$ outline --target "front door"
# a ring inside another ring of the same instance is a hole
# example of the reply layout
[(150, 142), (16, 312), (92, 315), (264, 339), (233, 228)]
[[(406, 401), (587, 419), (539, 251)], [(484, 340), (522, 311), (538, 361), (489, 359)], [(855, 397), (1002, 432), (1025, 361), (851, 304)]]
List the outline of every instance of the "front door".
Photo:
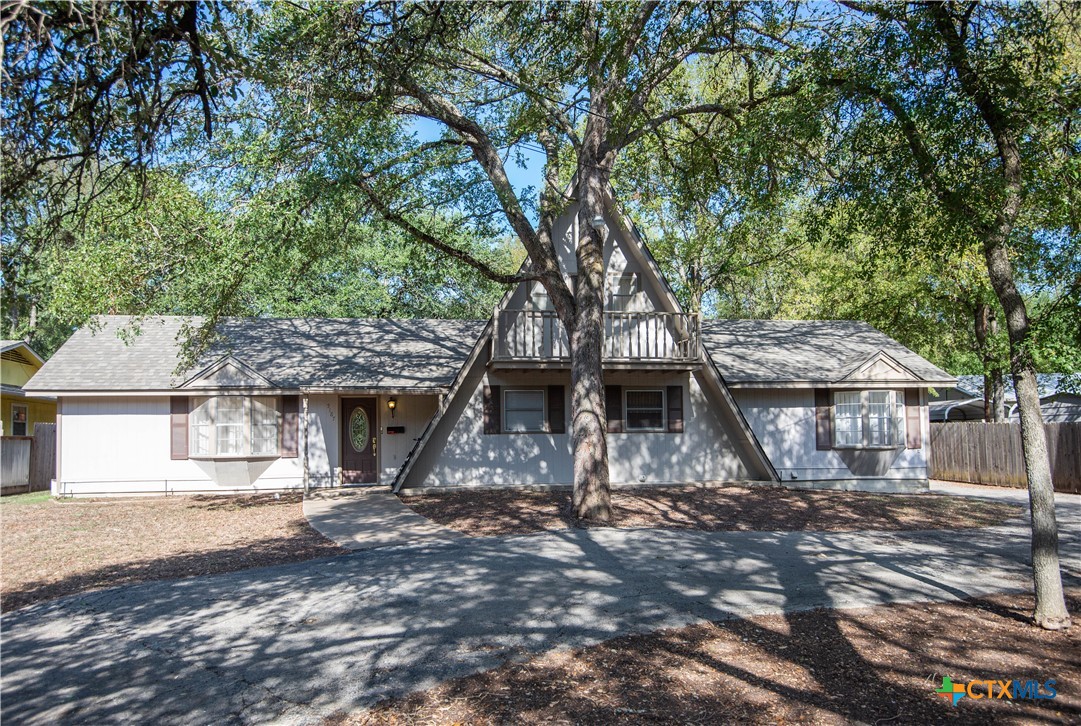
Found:
[(343, 480), (345, 484), (377, 483), (377, 439), (376, 400), (372, 398), (342, 398), (341, 403), (341, 431)]

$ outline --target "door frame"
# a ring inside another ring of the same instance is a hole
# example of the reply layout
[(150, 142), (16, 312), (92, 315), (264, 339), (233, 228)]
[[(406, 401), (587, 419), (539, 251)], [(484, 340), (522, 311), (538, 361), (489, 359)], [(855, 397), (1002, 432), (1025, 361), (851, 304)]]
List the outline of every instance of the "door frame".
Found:
[[(338, 425), (339, 439), (339, 470), (341, 474), (341, 487), (356, 487), (379, 486), (381, 476), (381, 442), (379, 418), (379, 397), (374, 395), (341, 395), (338, 401), (338, 414), (340, 418)], [(346, 424), (344, 407), (347, 400), (371, 401), (373, 414), (371, 424), (371, 434), (376, 443), (374, 454), (375, 479), (371, 482), (350, 482), (345, 480), (345, 471), (354, 471), (345, 467), (346, 447), (351, 445), (345, 431)]]

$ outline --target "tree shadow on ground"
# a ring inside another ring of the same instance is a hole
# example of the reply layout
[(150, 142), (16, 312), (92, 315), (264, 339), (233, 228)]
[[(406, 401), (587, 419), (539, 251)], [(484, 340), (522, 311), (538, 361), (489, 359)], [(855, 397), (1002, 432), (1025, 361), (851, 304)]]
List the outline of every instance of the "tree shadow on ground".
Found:
[[(619, 637), (587, 648), (553, 652), (396, 699), (388, 699), (368, 711), (332, 719), (342, 724), (421, 723), (433, 721), (472, 723), (509, 723), (514, 722), (636, 724), (641, 723), (936, 723), (981, 724), (990, 722), (1075, 723), (1081, 718), (1081, 661), (1077, 657), (1081, 634), (1043, 631), (1030, 625), (1025, 613), (1031, 606), (1030, 596), (999, 597), (939, 605), (903, 604), (853, 611), (818, 609), (781, 615), (732, 619), (646, 634)], [(934, 693), (945, 674), (957, 681), (1026, 677), (1059, 680), (1059, 695), (1055, 701), (969, 699), (957, 708)], [(1081, 612), (1081, 589), (1073, 589), (1068, 600), (1071, 612)]]
[[(864, 603), (945, 599), (1026, 584), (1028, 539), (1021, 527), (983, 530), (894, 533), (717, 533), (657, 530), (570, 530), (529, 537), (495, 538), (377, 549), (324, 560), (107, 590), (41, 604), (4, 616), (3, 717), (17, 722), (94, 722), (217, 723), (315, 719), (328, 713), (351, 711), (561, 647), (584, 647), (622, 636), (711, 622), (734, 621), (743, 629), (731, 646), (751, 649), (749, 660), (709, 646), (682, 652), (694, 640), (677, 633), (663, 649), (654, 643), (649, 652), (661, 662), (637, 661), (631, 678), (611, 683), (610, 701), (597, 689), (607, 678), (603, 658), (589, 670), (536, 676), (538, 686), (571, 699), (563, 716), (577, 722), (665, 720), (684, 699), (674, 684), (688, 673), (721, 673), (729, 691), (690, 690), (718, 714), (753, 707), (763, 693), (785, 699), (800, 713), (821, 713), (838, 721), (891, 719), (897, 710), (859, 701), (878, 691), (901, 706), (929, 697), (931, 675), (902, 656), (911, 632), (851, 621), (842, 611), (783, 615), (767, 623), (745, 615)], [(946, 643), (940, 674), (963, 678), (1014, 677), (1006, 651), (987, 654), (1003, 671), (971, 672), (964, 665), (974, 663), (981, 618), (926, 631)], [(658, 715), (634, 713), (640, 683), (658, 686)], [(870, 654), (852, 641), (871, 637), (894, 650)], [(819, 667), (803, 648), (831, 653), (832, 663)], [(778, 663), (774, 673), (747, 667), (757, 658)], [(910, 667), (909, 680), (894, 681), (888, 669)], [(937, 705), (925, 713), (946, 719), (952, 712)], [(1077, 671), (1076, 647), (1063, 651)], [(1062, 547), (1077, 547), (1077, 536), (1068, 534)], [(526, 711), (504, 721), (529, 721)], [(802, 673), (802, 680), (789, 681), (787, 672)]]

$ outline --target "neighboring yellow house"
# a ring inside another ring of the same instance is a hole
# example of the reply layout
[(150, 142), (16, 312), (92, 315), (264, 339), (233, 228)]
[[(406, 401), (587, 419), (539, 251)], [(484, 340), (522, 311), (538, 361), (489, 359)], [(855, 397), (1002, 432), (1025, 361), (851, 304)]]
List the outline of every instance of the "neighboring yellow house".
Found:
[(0, 415), (3, 436), (25, 436), (32, 435), (36, 423), (55, 423), (57, 407), (55, 398), (27, 395), (22, 388), (45, 362), (25, 343), (17, 340), (2, 340), (0, 344), (2, 351), (0, 355)]

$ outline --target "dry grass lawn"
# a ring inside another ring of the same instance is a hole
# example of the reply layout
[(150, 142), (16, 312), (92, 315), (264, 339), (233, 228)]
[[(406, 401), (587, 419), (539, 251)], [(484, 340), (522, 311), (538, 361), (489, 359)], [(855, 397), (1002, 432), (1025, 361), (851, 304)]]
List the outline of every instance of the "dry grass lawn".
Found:
[[(927, 494), (907, 495), (828, 491), (801, 491), (775, 487), (731, 487), (717, 488), (662, 488), (613, 491), (614, 526), (624, 528), (640, 527), (713, 531), (816, 531), (905, 530), (994, 526), (1025, 511), (1019, 506), (977, 499)], [(439, 493), (403, 497), (403, 501), (422, 516), (471, 536), (509, 535), (564, 529), (577, 525), (571, 515), (569, 491), (542, 492), (506, 489)]]
[(0, 498), (0, 543), (2, 547), (2, 567), (0, 571), (0, 607), (6, 611), (38, 601), (87, 590), (144, 581), (223, 572), (339, 554), (345, 551), (313, 530), (304, 519), (300, 494), (240, 496), (236, 497), (183, 496), (130, 499), (54, 500), (41, 493)]
[[(986, 724), (1081, 723), (1081, 622), (1066, 632), (1047, 632), (1025, 622), (1032, 604), (1030, 595), (1011, 595), (950, 604), (903, 604), (853, 610), (826, 610), (725, 621), (614, 639), (592, 647), (553, 652), (447, 683), (400, 699), (384, 701), (369, 711), (328, 718), (328, 726), (371, 724), (632, 724), (655, 723), (688, 724)], [(1056, 680), (1057, 697), (1052, 700), (964, 699), (955, 707), (934, 694), (944, 675), (963, 683), (973, 680)], [(1071, 590), (1070, 607), (1077, 623), (1081, 590)]]

